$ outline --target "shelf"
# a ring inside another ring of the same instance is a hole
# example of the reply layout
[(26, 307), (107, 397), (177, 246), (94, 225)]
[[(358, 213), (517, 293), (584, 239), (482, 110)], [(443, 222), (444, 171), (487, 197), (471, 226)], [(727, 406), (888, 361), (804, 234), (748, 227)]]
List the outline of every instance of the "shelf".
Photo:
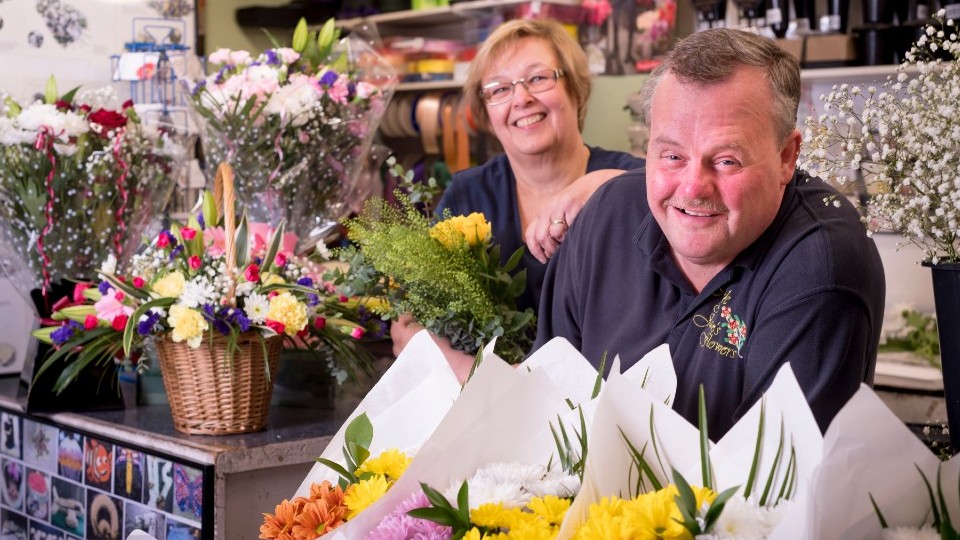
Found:
[(419, 91), (442, 90), (461, 90), (463, 87), (464, 81), (448, 80), (440, 80), (436, 81), (408, 82), (398, 84), (396, 91)]
[[(809, 69), (801, 70), (801, 81), (808, 82), (865, 83), (874, 82), (879, 85), (886, 81), (888, 76), (897, 74), (898, 65), (880, 65), (876, 66), (862, 66), (827, 68)], [(917, 70), (908, 70), (909, 74)]]
[(449, 6), (419, 10), (404, 10), (342, 20), (338, 21), (338, 25), (345, 28), (351, 29), (370, 24), (411, 27), (418, 27), (456, 23), (475, 18), (482, 14), (524, 4), (533, 4), (533, 12), (540, 12), (540, 7), (546, 4), (563, 5), (579, 5), (579, 0), (472, 0), (463, 2), (458, 2)]

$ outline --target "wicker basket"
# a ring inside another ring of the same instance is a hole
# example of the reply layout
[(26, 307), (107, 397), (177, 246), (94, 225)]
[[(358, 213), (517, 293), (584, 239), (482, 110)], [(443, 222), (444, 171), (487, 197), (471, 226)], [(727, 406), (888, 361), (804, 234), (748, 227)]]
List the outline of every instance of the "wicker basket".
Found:
[[(206, 340), (198, 349), (192, 349), (185, 342), (175, 343), (168, 335), (158, 339), (157, 346), (165, 388), (168, 395), (175, 428), (183, 433), (213, 435), (251, 432), (265, 429), (283, 340), (279, 335), (265, 338), (258, 332), (247, 332), (237, 337), (236, 349), (230, 359), (227, 354), (228, 346), (227, 338), (214, 331), (212, 342)], [(232, 278), (234, 274), (236, 220), (233, 170), (228, 163), (221, 163), (218, 167), (214, 184), (214, 197), (218, 206), (216, 214), (223, 216), (225, 232), (225, 267), (227, 276)], [(235, 282), (231, 285), (226, 296), (232, 303), (235, 299), (234, 290)]]
[[(231, 360), (227, 358), (227, 342), (225, 336), (215, 335), (212, 345), (206, 341), (197, 349), (190, 348), (185, 342), (175, 343), (168, 336), (157, 340), (157, 349), (175, 428), (179, 431), (190, 434), (216, 435), (252, 432), (265, 429), (282, 345), (282, 336), (263, 337), (257, 332), (249, 332), (238, 337), (237, 348)], [(267, 360), (263, 358), (264, 346), (267, 352)], [(269, 365), (269, 380), (266, 374)]]

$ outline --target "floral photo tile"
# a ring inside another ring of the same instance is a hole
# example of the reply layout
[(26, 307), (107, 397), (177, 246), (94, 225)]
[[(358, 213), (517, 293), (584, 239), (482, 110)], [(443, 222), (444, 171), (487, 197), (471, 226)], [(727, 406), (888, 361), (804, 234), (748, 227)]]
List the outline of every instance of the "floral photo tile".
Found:
[(187, 523), (179, 522), (173, 519), (168, 519), (166, 523), (166, 540), (195, 540), (200, 537), (200, 532), (198, 528)]
[(29, 466), (50, 473), (57, 473), (57, 454), (59, 431), (57, 427), (28, 419), (24, 419), (23, 426), (23, 460)]
[(81, 535), (85, 532), (86, 516), (86, 489), (81, 485), (61, 478), (53, 477), (51, 491), (52, 495), (50, 520), (53, 525), (66, 532), (77, 535)]
[(127, 502), (125, 507), (124, 516), (124, 537), (128, 537), (133, 531), (138, 530), (145, 532), (155, 538), (161, 538), (164, 531), (164, 524), (165, 522), (163, 514), (152, 509), (146, 506), (131, 502)]
[(88, 511), (87, 538), (98, 540), (118, 540), (122, 539), (123, 509), (122, 499), (107, 494), (90, 490), (88, 494)]
[(65, 533), (45, 523), (39, 522), (35, 520), (30, 520), (29, 529), (29, 536), (30, 540), (65, 540)]
[(3, 479), (2, 494), (0, 494), (0, 500), (3, 506), (12, 509), (19, 511), (23, 511), (24, 500), (25, 496), (25, 473), (23, 465), (16, 461), (5, 458), (0, 463)]
[(67, 430), (59, 430), (58, 458), (58, 474), (68, 479), (78, 482), (82, 482), (83, 468), (83, 437), (78, 433)]
[(174, 464), (173, 472), (174, 476), (174, 496), (173, 513), (178, 516), (200, 522), (202, 521), (202, 505), (203, 483), (202, 471), (179, 464)]
[(91, 437), (87, 437), (84, 450), (84, 484), (106, 491), (111, 491), (113, 475), (113, 445)]
[(143, 503), (149, 507), (171, 513), (173, 508), (173, 462), (148, 454), (146, 459), (147, 471), (147, 476), (145, 493)]
[(45, 521), (49, 519), (50, 494), (51, 483), (50, 475), (34, 469), (26, 468), (25, 511), (30, 518)]
[(27, 539), (28, 529), (28, 521), (25, 515), (6, 509), (0, 509), (0, 540), (23, 540)]
[(21, 419), (19, 416), (6, 412), (0, 413), (0, 452), (19, 459), (21, 458)]
[(116, 446), (114, 462), (114, 494), (139, 502), (142, 502), (144, 467), (144, 453), (120, 446)]

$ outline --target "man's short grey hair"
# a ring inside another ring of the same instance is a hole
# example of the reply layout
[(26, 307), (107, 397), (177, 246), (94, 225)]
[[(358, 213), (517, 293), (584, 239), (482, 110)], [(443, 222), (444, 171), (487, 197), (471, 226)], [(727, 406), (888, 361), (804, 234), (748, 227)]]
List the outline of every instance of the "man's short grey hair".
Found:
[(650, 112), (654, 91), (666, 73), (671, 73), (683, 84), (708, 84), (722, 82), (728, 79), (741, 67), (755, 67), (763, 69), (770, 84), (774, 102), (774, 122), (779, 140), (784, 141), (795, 129), (801, 89), (799, 64), (793, 56), (783, 50), (771, 39), (744, 31), (735, 29), (717, 28), (697, 32), (679, 41), (672, 50), (645, 82), (641, 91), (642, 101), (642, 120), (649, 128)]

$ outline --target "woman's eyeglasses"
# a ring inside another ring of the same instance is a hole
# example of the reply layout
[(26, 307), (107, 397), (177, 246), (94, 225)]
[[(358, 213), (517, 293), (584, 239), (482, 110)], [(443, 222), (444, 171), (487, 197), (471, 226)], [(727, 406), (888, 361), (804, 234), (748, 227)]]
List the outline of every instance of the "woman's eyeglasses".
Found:
[(530, 73), (525, 77), (511, 82), (501, 81), (493, 81), (481, 87), (480, 94), (485, 103), (489, 105), (498, 105), (512, 100), (516, 84), (522, 84), (528, 92), (532, 94), (544, 92), (552, 89), (556, 86), (558, 78), (564, 74), (562, 69), (548, 69)]

